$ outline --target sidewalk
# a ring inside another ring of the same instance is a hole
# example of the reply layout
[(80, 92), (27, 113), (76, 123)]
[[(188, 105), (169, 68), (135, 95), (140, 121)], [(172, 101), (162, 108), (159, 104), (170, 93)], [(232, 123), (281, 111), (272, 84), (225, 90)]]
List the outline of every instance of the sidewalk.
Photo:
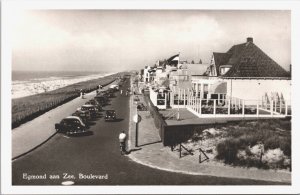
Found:
[[(54, 127), (55, 123), (60, 122), (63, 118), (68, 116), (72, 114), (75, 110), (89, 100), (96, 96), (96, 91), (92, 91), (92, 92), (85, 94), (83, 99), (80, 97), (74, 99), (62, 105), (57, 107), (34, 119), (12, 130), (11, 129), (12, 135), (12, 160), (32, 150), (40, 145), (45, 142), (54, 135), (55, 135), (56, 131)], [(109, 88), (109, 85), (105, 87), (104, 86), (103, 90)]]
[[(216, 163), (210, 160), (202, 162), (201, 164), (198, 162), (199, 152), (195, 152), (193, 156), (189, 155), (179, 158), (178, 151), (173, 151), (173, 153), (169, 147), (164, 147), (160, 140), (158, 129), (155, 127), (153, 118), (151, 116), (149, 111), (138, 111), (138, 113), (142, 119), (138, 126), (138, 145), (141, 150), (136, 150), (135, 145), (135, 124), (132, 120), (133, 115), (136, 114), (136, 106), (133, 102), (133, 96), (131, 96), (130, 103), (130, 113), (129, 136), (129, 148), (132, 152), (128, 156), (136, 162), (154, 168), (174, 172), (196, 175), (207, 175), (219, 177), (237, 178), (258, 180), (291, 183), (291, 173), (283, 171), (264, 170), (253, 168), (246, 168), (234, 167), (226, 165), (226, 166), (220, 163)], [(141, 100), (143, 100), (142, 95), (138, 95)]]

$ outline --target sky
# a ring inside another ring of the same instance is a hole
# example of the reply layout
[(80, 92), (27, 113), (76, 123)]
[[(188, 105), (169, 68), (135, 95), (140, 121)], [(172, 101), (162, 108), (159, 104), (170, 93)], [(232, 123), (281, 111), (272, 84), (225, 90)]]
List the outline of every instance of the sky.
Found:
[(181, 10), (51, 10), (25, 10), (13, 13), (12, 26), (12, 70), (57, 71), (113, 71), (138, 70), (147, 65), (152, 65), (158, 60), (166, 59), (180, 52), (180, 60), (185, 60), (198, 62), (200, 58), (205, 63), (209, 62), (213, 52), (227, 52), (232, 45), (246, 42), (246, 37), (253, 37), (255, 44), (285, 69), (288, 70), (291, 63), (291, 26), (290, 11), (233, 11)]

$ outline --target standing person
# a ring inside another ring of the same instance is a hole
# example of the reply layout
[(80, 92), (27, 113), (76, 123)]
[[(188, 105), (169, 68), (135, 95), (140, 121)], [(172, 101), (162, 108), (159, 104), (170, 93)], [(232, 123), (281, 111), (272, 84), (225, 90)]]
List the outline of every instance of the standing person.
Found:
[(84, 94), (83, 89), (80, 89), (80, 95), (82, 99), (84, 98)]
[(119, 135), (120, 148), (122, 156), (124, 154), (126, 154), (126, 135), (124, 131), (122, 131)]
[(120, 93), (122, 96), (122, 90), (121, 88)]

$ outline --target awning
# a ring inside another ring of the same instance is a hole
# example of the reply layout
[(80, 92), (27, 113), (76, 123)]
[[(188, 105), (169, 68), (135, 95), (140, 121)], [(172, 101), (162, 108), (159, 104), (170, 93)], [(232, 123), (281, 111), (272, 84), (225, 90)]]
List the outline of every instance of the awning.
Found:
[(227, 92), (227, 82), (218, 82), (216, 83), (211, 85), (210, 89), (210, 93), (215, 94), (226, 94)]

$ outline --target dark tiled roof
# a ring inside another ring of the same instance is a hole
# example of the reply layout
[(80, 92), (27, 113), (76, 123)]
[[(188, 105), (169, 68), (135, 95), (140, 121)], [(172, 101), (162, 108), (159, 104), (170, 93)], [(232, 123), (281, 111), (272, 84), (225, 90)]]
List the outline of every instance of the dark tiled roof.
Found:
[(231, 56), (231, 54), (223, 53), (221, 53), (213, 52), (214, 59), (217, 71), (217, 75), (219, 76), (219, 69), (220, 65), (223, 65), (227, 63)]
[(252, 42), (247, 42), (239, 45), (235, 45), (229, 49), (226, 53), (214, 55), (214, 57), (218, 56), (215, 59), (218, 74), (219, 76), (219, 69), (220, 65), (232, 65), (232, 68), (223, 76), (226, 77), (289, 77), (289, 73), (285, 70), (273, 60)]

